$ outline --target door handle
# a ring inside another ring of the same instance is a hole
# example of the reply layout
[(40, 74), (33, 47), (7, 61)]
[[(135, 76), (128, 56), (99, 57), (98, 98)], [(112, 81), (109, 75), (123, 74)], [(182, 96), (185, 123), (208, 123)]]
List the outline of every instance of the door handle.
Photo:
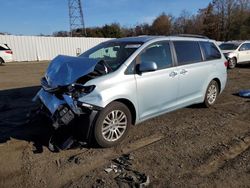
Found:
[(184, 69), (183, 68), (180, 72), (180, 74), (184, 74), (183, 75), (187, 73), (188, 71)]
[(178, 73), (174, 71), (169, 74), (169, 76), (173, 78), (174, 77), (178, 74)]

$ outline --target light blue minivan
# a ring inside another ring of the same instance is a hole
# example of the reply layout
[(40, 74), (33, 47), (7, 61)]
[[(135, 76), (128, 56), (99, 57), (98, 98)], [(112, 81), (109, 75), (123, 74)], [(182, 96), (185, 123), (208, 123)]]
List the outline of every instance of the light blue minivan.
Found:
[(200, 37), (158, 36), (142, 36), (140, 37), (131, 37), (111, 40), (100, 44), (77, 57), (64, 56), (60, 55), (55, 58), (50, 64), (44, 78), (42, 78), (42, 88), (38, 93), (36, 98), (39, 98), (43, 106), (50, 115), (55, 129), (74, 123), (76, 119), (84, 116), (89, 120), (82, 122), (82, 138), (85, 139), (93, 138), (102, 147), (110, 147), (115, 145), (125, 138), (131, 125), (134, 125), (146, 120), (177, 109), (194, 104), (202, 103), (207, 107), (211, 107), (225, 87), (227, 78), (227, 61), (216, 44), (215, 41)]

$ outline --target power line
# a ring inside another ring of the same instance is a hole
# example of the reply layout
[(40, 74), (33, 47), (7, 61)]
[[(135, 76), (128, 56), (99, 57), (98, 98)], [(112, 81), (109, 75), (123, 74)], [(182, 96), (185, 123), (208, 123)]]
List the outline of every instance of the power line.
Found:
[(87, 36), (86, 34), (86, 30), (84, 22), (83, 12), (81, 0), (68, 0), (69, 15), (70, 25), (70, 30), (71, 36), (73, 36), (75, 32), (80, 32), (82, 35)]

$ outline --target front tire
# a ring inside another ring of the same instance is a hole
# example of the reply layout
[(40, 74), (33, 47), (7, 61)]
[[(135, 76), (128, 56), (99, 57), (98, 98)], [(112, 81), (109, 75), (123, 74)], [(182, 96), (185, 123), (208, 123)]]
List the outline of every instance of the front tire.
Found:
[(215, 102), (219, 93), (219, 88), (218, 83), (214, 80), (213, 80), (209, 83), (208, 87), (206, 91), (205, 98), (203, 104), (206, 105), (204, 106), (208, 108), (212, 106), (212, 104), (213, 106)]
[(94, 129), (94, 137), (98, 145), (105, 148), (114, 146), (121, 142), (126, 136), (129, 130), (132, 121), (131, 114), (127, 106), (122, 103), (118, 102), (113, 102), (110, 104), (105, 108), (101, 111), (96, 121)]

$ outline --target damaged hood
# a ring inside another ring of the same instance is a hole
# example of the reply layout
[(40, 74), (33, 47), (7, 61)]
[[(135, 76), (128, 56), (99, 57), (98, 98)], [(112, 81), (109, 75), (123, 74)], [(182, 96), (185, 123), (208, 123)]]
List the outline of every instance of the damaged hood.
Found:
[(58, 56), (52, 60), (46, 72), (45, 77), (50, 87), (55, 87), (68, 85), (75, 82), (75, 81), (81, 77), (86, 75), (94, 71), (96, 65), (98, 64), (99, 60), (86, 58), (84, 57), (76, 57), (61, 55)]

